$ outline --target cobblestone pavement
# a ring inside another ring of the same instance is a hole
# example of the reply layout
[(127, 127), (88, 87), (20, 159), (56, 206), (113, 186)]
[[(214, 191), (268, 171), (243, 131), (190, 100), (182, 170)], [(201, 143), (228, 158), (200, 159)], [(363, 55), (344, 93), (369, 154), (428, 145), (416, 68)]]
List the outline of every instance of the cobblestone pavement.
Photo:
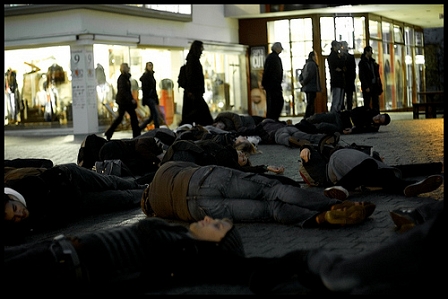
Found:
[[(277, 256), (295, 249), (327, 248), (332, 251), (343, 254), (347, 257), (370, 252), (377, 247), (394, 239), (398, 234), (388, 212), (398, 208), (413, 208), (421, 204), (444, 199), (444, 184), (439, 190), (409, 198), (403, 196), (386, 194), (380, 191), (355, 195), (349, 198), (358, 201), (370, 201), (376, 204), (376, 210), (368, 220), (358, 225), (334, 228), (311, 228), (303, 229), (294, 226), (275, 223), (237, 223), (236, 226), (241, 233), (248, 256)], [(388, 126), (380, 128), (378, 134), (342, 135), (339, 143), (348, 144), (369, 145), (375, 148), (389, 165), (434, 162), (444, 162), (444, 118), (412, 120), (412, 113), (391, 113), (392, 122)], [(31, 133), (5, 132), (4, 159), (25, 158), (50, 158), (55, 164), (68, 163), (76, 163), (77, 154), (81, 141), (72, 135), (60, 136), (36, 136)], [(105, 228), (131, 224), (145, 217), (139, 208), (122, 212), (88, 217), (70, 225), (32, 237), (28, 241), (30, 245), (37, 240), (51, 238), (60, 233), (69, 234), (79, 234)], [(254, 165), (260, 164), (281, 165), (286, 167), (284, 175), (300, 181), (302, 180), (298, 172), (299, 149), (278, 145), (259, 145), (262, 154), (252, 156), (251, 160)], [(183, 286), (155, 291), (147, 294), (252, 294), (246, 286), (198, 284), (193, 286)], [(301, 294), (302, 290), (296, 284), (291, 284), (285, 289), (285, 293)], [(130, 138), (131, 131), (124, 131), (115, 133), (114, 138)], [(323, 192), (322, 188), (313, 187), (312, 192)]]

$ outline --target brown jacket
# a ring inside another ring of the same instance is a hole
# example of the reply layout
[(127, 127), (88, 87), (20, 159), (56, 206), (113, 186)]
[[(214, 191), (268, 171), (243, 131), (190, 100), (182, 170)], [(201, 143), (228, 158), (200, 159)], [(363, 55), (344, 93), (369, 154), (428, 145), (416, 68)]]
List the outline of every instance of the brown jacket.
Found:
[(172, 219), (178, 219), (191, 222), (191, 221), (195, 221), (192, 217), (189, 211), (187, 201), (188, 188), (191, 177), (200, 166), (190, 162), (176, 161), (169, 161), (160, 166), (147, 190), (144, 192), (142, 201), (149, 201), (151, 207), (154, 212), (156, 217)]

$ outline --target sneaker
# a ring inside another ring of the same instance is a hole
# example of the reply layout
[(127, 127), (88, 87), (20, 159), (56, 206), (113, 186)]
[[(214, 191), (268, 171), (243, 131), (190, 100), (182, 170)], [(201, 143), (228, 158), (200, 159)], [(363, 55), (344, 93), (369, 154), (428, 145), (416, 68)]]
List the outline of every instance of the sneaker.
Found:
[(353, 202), (348, 200), (346, 200), (341, 203), (342, 204), (336, 204), (331, 207), (331, 210), (342, 210), (347, 209), (352, 206), (355, 205), (359, 205), (364, 207), (365, 209), (366, 214), (366, 218), (370, 217), (373, 213), (376, 208), (376, 205), (372, 203), (367, 201), (363, 202)]
[(297, 148), (301, 148), (302, 146), (307, 144), (311, 145), (311, 143), (307, 140), (298, 140), (292, 137), (290, 137), (289, 136), (288, 141), (291, 147)]
[(400, 209), (396, 210), (390, 211), (390, 215), (396, 227), (400, 232), (404, 232), (407, 231), (415, 226), (415, 225), (423, 223), (424, 221), (422, 217), (418, 212), (417, 210), (413, 209)]
[(411, 197), (416, 196), (420, 194), (430, 192), (435, 190), (439, 188), (443, 182), (443, 177), (440, 175), (431, 175), (425, 179), (416, 183), (407, 186), (404, 190), (404, 195), (407, 197)]
[(336, 146), (339, 142), (340, 138), (340, 134), (339, 132), (335, 132), (334, 134), (327, 139), (326, 139), (325, 143), (327, 144)]
[(349, 194), (348, 190), (347, 190), (341, 186), (334, 186), (324, 189), (324, 195), (327, 197), (331, 198), (335, 198), (339, 200), (346, 200), (344, 199), (348, 198)]
[(353, 205), (346, 209), (332, 210), (325, 212), (325, 219), (328, 223), (340, 225), (345, 226), (343, 225), (357, 224), (363, 221), (367, 218), (366, 215), (365, 207), (361, 205)]

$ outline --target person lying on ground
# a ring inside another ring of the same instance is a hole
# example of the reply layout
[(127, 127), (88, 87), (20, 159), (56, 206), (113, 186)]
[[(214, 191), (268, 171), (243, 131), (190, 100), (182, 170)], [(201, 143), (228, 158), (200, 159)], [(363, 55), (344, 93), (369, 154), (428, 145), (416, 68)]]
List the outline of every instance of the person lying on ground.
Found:
[[(403, 175), (401, 169), (409, 171), (410, 166), (398, 167), (394, 166), (390, 166), (383, 162), (378, 153), (372, 156), (359, 149), (340, 146), (333, 147), (327, 145), (317, 148), (309, 144), (303, 144), (300, 154), (300, 163), (299, 170), (300, 174), (306, 183), (311, 186), (320, 186), (324, 187), (331, 186), (324, 190), (324, 194), (331, 198), (337, 198), (344, 201), (349, 195), (349, 191), (353, 191), (358, 188), (371, 187), (379, 187), (385, 192), (396, 194), (400, 194), (410, 197), (433, 191), (439, 188), (443, 182), (443, 176), (436, 174), (430, 175), (426, 179), (419, 181), (407, 179), (403, 179)], [(422, 164), (417, 166), (421, 171), (421, 175), (426, 175), (424, 168), (431, 171), (435, 169), (431, 164), (427, 164), (425, 168)]]
[(20, 168), (5, 173), (4, 180), (5, 191), (4, 202), (5, 212), (4, 216), (5, 232), (11, 232), (10, 237), (16, 238), (19, 243), (27, 234), (48, 228), (58, 227), (85, 215), (123, 210), (138, 207), (146, 185), (140, 184), (134, 180), (111, 175), (100, 174), (88, 169), (78, 166), (74, 163), (57, 165), (48, 169)]
[[(41, 241), (29, 246), (13, 246), (5, 247), (3, 268), (4, 272), (3, 282), (11, 290), (20, 290), (21, 295), (47, 294), (57, 286), (58, 290), (63, 290), (80, 295), (99, 294), (103, 295), (132, 294), (143, 294), (147, 291), (152, 291), (172, 286), (211, 282), (224, 283), (248, 283), (250, 266), (242, 273), (238, 272), (231, 275), (223, 270), (232, 265), (238, 266), (239, 262), (245, 260), (244, 247), (239, 233), (230, 220), (205, 217), (199, 221), (191, 223), (188, 227), (180, 224), (172, 224), (162, 219), (153, 217), (143, 219), (131, 225), (120, 226), (75, 236), (58, 235), (52, 240)], [(220, 270), (212, 275), (207, 270), (211, 262)], [(24, 285), (33, 286), (28, 288), (23, 288)]]
[(438, 294), (445, 292), (445, 276), (440, 274), (440, 264), (446, 260), (447, 245), (446, 222), (447, 213), (443, 200), (436, 203), (431, 216), (421, 224), (381, 245), (367, 252), (350, 256), (339, 254), (324, 248), (319, 248), (308, 250), (296, 250), (260, 267), (253, 274), (249, 283), (251, 290), (257, 294), (272, 294), (279, 286), (292, 279), (316, 295), (393, 295), (409, 297), (414, 296), (426, 296), (431, 293)]
[(206, 216), (214, 218), (228, 218), (235, 222), (268, 222), (273, 221), (284, 224), (290, 224), (302, 227), (314, 227), (320, 225), (344, 225), (357, 224), (363, 221), (373, 213), (376, 205), (369, 203), (356, 203), (350, 202), (343, 204), (340, 200), (327, 197), (319, 193), (292, 185), (284, 184), (278, 180), (253, 173), (244, 172), (236, 169), (215, 165), (200, 166), (191, 162), (179, 161), (168, 161), (160, 166), (150, 184), (142, 196), (141, 205), (143, 212), (147, 215), (170, 219), (176, 219), (190, 222), (199, 220)]
[(121, 160), (132, 173), (132, 176), (143, 176), (155, 171), (158, 167), (163, 156), (164, 152), (162, 148), (155, 137), (147, 136), (140, 136), (130, 139), (113, 139), (108, 141), (104, 138), (100, 137), (95, 134), (90, 134), (84, 139), (78, 152), (77, 165), (88, 169), (92, 169), (96, 161), (113, 160)]
[(214, 121), (213, 126), (226, 131), (235, 132), (239, 132), (246, 129), (254, 129), (259, 123), (265, 119), (264, 117), (248, 115), (243, 115), (231, 112), (221, 112), (215, 117)]
[[(308, 130), (303, 130), (301, 122), (294, 124), (282, 121), (278, 122), (271, 119), (265, 119), (257, 125), (254, 129), (250, 129), (240, 130), (240, 133), (246, 136), (259, 136), (261, 144), (281, 144), (290, 147), (298, 147), (298, 140), (307, 140), (314, 144), (327, 135), (334, 135), (334, 133), (329, 134), (323, 133), (318, 133), (317, 131), (311, 132)], [(336, 144), (340, 138), (338, 136), (336, 142)], [(315, 129), (311, 124), (310, 126)]]
[[(357, 107), (351, 110), (347, 110), (336, 112), (329, 112), (317, 113), (305, 119), (302, 119), (299, 123), (299, 128), (309, 133), (318, 133), (333, 134), (334, 132), (338, 132), (342, 134), (354, 134), (378, 132), (380, 127), (388, 125), (391, 120), (389, 114), (385, 113), (382, 114), (363, 106), (361, 107)], [(311, 124), (315, 127), (313, 128), (309, 125)]]
[(285, 184), (292, 184), (300, 187), (300, 183), (289, 178), (278, 174), (283, 174), (285, 169), (283, 166), (267, 165), (252, 165), (249, 157), (244, 153), (236, 149), (229, 145), (225, 146), (210, 139), (206, 139), (193, 142), (190, 140), (178, 140), (167, 150), (162, 160), (161, 164), (171, 161), (185, 161), (194, 163), (201, 166), (210, 165), (218, 165), (240, 170), (246, 172), (256, 173), (279, 180)]
[[(57, 235), (53, 240), (40, 241), (31, 245), (9, 246), (4, 248), (4, 284), (13, 290), (21, 289), (21, 294), (29, 295), (44, 294), (54, 290), (53, 285), (76, 294), (86, 295), (93, 294), (109, 295), (125, 294), (140, 295), (180, 286), (190, 286), (207, 283), (227, 284), (247, 286), (254, 294), (265, 295), (284, 291), (293, 280), (299, 283), (299, 294), (303, 294), (305, 288), (309, 294), (369, 294), (426, 295), (428, 290), (442, 292), (444, 287), (443, 276), (436, 270), (446, 251), (446, 237), (444, 222), (446, 211), (443, 207), (431, 219), (386, 244), (366, 253), (353, 256), (341, 256), (325, 248), (307, 249), (295, 249), (279, 257), (246, 257), (242, 238), (237, 229), (229, 219), (216, 219), (206, 216), (200, 221), (191, 223), (188, 228), (180, 224), (172, 224), (158, 217), (145, 218), (134, 224), (111, 228), (76, 236)], [(210, 267), (210, 262), (219, 270), (210, 275), (210, 271), (203, 271)], [(23, 288), (23, 285), (33, 285), (29, 288)]]
[(329, 142), (330, 144), (337, 145), (339, 141), (340, 137), (340, 133), (336, 132), (332, 134), (333, 138), (332, 139), (327, 137), (329, 135), (321, 133), (311, 134), (299, 130), (296, 126), (292, 125), (288, 125), (281, 128), (278, 128), (275, 133), (275, 143), (278, 144), (288, 146), (286, 147), (300, 148), (302, 143), (300, 142), (306, 141), (311, 144), (318, 145), (320, 141), (324, 138), (326, 138), (326, 142)]

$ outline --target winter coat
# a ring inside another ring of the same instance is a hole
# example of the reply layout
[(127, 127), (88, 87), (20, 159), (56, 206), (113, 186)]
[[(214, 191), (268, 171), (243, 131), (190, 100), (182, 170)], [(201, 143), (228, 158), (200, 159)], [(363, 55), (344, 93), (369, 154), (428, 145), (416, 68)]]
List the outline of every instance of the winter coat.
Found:
[(148, 106), (149, 106), (149, 101), (151, 100), (155, 101), (156, 104), (159, 104), (159, 100), (156, 88), (156, 81), (154, 77), (154, 73), (146, 70), (140, 78), (141, 83), (142, 81), (142, 104)]
[(256, 124), (255, 121), (252, 116), (241, 115), (231, 112), (220, 112), (216, 117), (214, 121), (216, 122), (220, 122), (224, 123), (225, 127), (224, 130), (229, 131), (240, 131), (240, 129), (245, 128), (254, 128)]
[(111, 140), (105, 143), (99, 150), (99, 161), (119, 159), (130, 169), (133, 175), (141, 176), (157, 170), (160, 160), (157, 156), (162, 154), (163, 150), (158, 145), (154, 137), (142, 137), (125, 140)]
[(189, 57), (187, 60), (186, 67), (187, 81), (186, 86), (184, 92), (190, 92), (197, 96), (202, 97), (205, 91), (203, 68), (200, 62), (199, 58)]
[[(342, 88), (342, 90), (345, 86), (345, 77), (343, 69), (344, 69), (345, 63), (344, 59), (341, 56), (340, 58), (338, 53), (334, 51), (332, 51), (328, 57), (327, 60), (329, 65), (330, 73), (330, 82), (331, 88)], [(340, 71), (335, 70), (340, 68)]]
[[(361, 89), (364, 93), (367, 88), (370, 88), (370, 92), (376, 93), (377, 95), (381, 95), (383, 91), (382, 83), (379, 72), (379, 65), (372, 57), (370, 60), (362, 53), (361, 58), (358, 64), (359, 70), (359, 79), (361, 83)], [(375, 78), (375, 83), (374, 81)]]
[(308, 59), (302, 72), (303, 74), (302, 91), (305, 92), (320, 92), (321, 90), (319, 72), (318, 66), (314, 60), (310, 59)]
[(274, 51), (269, 54), (266, 59), (264, 63), (264, 69), (262, 79), (262, 85), (265, 90), (282, 90), (281, 84), (283, 80), (283, 70), (281, 58), (280, 58), (278, 53)]
[(131, 84), (130, 80), (131, 74), (127, 73), (121, 73), (117, 80), (117, 88), (116, 103), (119, 105), (134, 105), (133, 102), (133, 97), (131, 89)]
[(346, 85), (344, 89), (344, 91), (349, 93), (355, 91), (355, 84), (354, 84), (356, 77), (356, 64), (354, 55), (349, 53), (345, 53), (343, 56), (345, 59), (345, 67), (346, 65), (345, 71), (345, 75)]

